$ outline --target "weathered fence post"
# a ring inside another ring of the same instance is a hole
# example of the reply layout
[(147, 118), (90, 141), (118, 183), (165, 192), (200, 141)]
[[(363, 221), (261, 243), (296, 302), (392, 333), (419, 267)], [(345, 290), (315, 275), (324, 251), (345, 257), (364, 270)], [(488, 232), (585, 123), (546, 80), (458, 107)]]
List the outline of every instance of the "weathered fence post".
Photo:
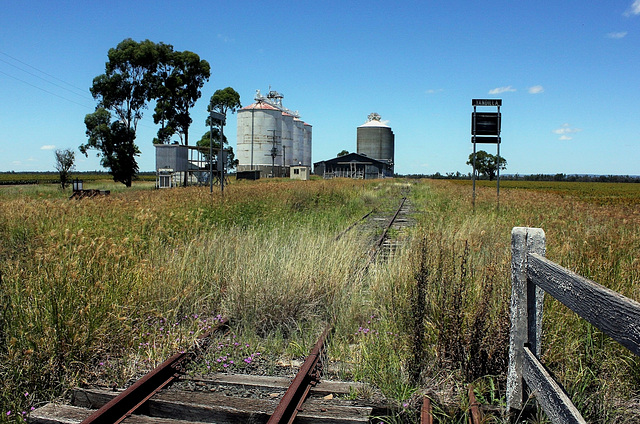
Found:
[(512, 259), (511, 263), (512, 281), (510, 342), (509, 351), (509, 364), (507, 378), (507, 411), (523, 409), (525, 399), (523, 377), (524, 345), (528, 345), (539, 359), (540, 353), (542, 314), (544, 291), (528, 281), (527, 270), (528, 253), (535, 253), (545, 256), (545, 235), (543, 230), (538, 228), (514, 227), (512, 231)]

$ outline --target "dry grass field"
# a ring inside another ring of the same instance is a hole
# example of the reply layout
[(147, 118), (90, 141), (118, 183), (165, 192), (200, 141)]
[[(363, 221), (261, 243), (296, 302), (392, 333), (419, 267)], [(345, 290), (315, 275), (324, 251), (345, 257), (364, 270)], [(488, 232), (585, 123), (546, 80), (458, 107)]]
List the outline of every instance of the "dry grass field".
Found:
[[(337, 320), (329, 357), (340, 368), (341, 377), (371, 382), (377, 393), (398, 403), (397, 414), (386, 421), (414, 422), (414, 410), (422, 393), (433, 397), (439, 422), (466, 422), (466, 383), (475, 382), (480, 400), (494, 407), (492, 422), (502, 422), (509, 321), (510, 271), (510, 233), (513, 226), (543, 227), (547, 236), (547, 257), (565, 267), (636, 300), (640, 300), (640, 185), (627, 184), (510, 182), (501, 186), (499, 211), (496, 207), (495, 187), (478, 186), (475, 212), (471, 207), (471, 184), (438, 180), (319, 181), (297, 182), (278, 180), (231, 183), (223, 199), (203, 186), (153, 191), (153, 183), (140, 183), (129, 190), (95, 180), (90, 188), (113, 189), (110, 196), (74, 201), (54, 186), (0, 186), (0, 404), (3, 422), (22, 421), (32, 407), (66, 396), (70, 388), (90, 382), (120, 385), (191, 343), (221, 316), (231, 317), (233, 340), (221, 341), (221, 354), (207, 359), (197, 372), (230, 371), (266, 367), (303, 354), (327, 321)], [(547, 298), (544, 318), (543, 359), (590, 422), (622, 423), (637, 420), (631, 413), (639, 403), (640, 360), (556, 302)], [(361, 272), (371, 234), (355, 229), (336, 242), (335, 236), (372, 209), (390, 212), (407, 191), (416, 222), (402, 248), (390, 259), (374, 263), (367, 272)]]

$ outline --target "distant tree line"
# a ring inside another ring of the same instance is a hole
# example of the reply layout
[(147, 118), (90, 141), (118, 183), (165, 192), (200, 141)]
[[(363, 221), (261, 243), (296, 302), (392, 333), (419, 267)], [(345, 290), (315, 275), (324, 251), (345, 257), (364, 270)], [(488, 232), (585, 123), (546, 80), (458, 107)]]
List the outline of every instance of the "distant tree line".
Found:
[[(62, 180), (58, 171), (34, 171), (24, 172), (6, 171), (0, 173), (0, 185), (26, 185), (49, 184), (61, 184)], [(85, 182), (104, 179), (111, 173), (104, 171), (96, 170), (94, 171), (74, 171), (72, 178), (66, 178), (65, 183), (70, 184), (76, 178)], [(139, 172), (136, 176), (136, 180), (155, 181), (156, 177), (156, 172)]]
[[(500, 179), (504, 181), (552, 181), (575, 182), (602, 182), (625, 183), (640, 183), (640, 176), (618, 175), (592, 175), (564, 174), (561, 173), (557, 174), (533, 174), (527, 175), (513, 174), (501, 175)], [(437, 172), (433, 174), (396, 174), (397, 177), (412, 178), (418, 179), (422, 178), (456, 180), (472, 180), (472, 173), (464, 174), (457, 172), (452, 172), (443, 174)]]
[(604, 182), (627, 183), (640, 183), (640, 176), (618, 175), (590, 175), (568, 174), (559, 173), (557, 174), (539, 174), (521, 175), (517, 174), (511, 175), (501, 176), (501, 179), (519, 181), (554, 181), (577, 182)]
[[(532, 174), (528, 175), (510, 174), (500, 176), (500, 180), (519, 181), (553, 181), (576, 182), (609, 182), (632, 183), (640, 183), (640, 176), (618, 175), (592, 175), (568, 174), (559, 173), (555, 174)], [(483, 177), (492, 180), (497, 176), (497, 172), (498, 165), (501, 170), (506, 169), (507, 161), (503, 157), (499, 157), (481, 150), (476, 153), (475, 163), (476, 177), (479, 180)], [(459, 172), (442, 174), (439, 171), (434, 174), (421, 174), (395, 175), (410, 178), (448, 179), (452, 180), (461, 179), (472, 179), (472, 173), (464, 174)], [(474, 158), (472, 153), (468, 157), (467, 165), (473, 166)]]

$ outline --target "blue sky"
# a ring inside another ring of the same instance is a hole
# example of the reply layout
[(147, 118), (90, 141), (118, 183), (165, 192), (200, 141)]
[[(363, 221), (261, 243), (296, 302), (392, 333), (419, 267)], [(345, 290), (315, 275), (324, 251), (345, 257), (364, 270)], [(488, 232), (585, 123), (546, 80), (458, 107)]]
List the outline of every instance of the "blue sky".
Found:
[[(4, 2), (0, 22), (0, 171), (54, 170), (54, 149), (75, 148), (78, 171), (102, 169), (94, 153), (85, 158), (76, 148), (86, 141), (84, 119), (96, 106), (88, 90), (94, 77), (103, 73), (108, 50), (126, 38), (172, 44), (176, 50), (191, 50), (210, 63), (213, 73), (192, 113), (191, 140), (198, 139), (205, 130), (206, 103), (215, 90), (230, 86), (240, 93), (243, 106), (252, 103), (257, 88), (264, 94), (270, 87), (284, 94), (283, 104), (313, 126), (313, 162), (335, 157), (340, 150), (356, 150), (356, 128), (365, 122), (368, 114), (376, 111), (392, 127), (396, 138), (396, 173), (471, 172), (465, 163), (472, 150), (470, 127), (472, 98), (503, 98), (501, 155), (509, 161), (506, 173), (571, 173), (639, 175), (640, 164), (640, 0), (518, 2), (514, 1), (410, 1), (406, 2), (352, 1), (299, 2), (283, 1), (205, 2), (125, 1), (42, 1)], [(138, 159), (141, 172), (155, 169), (152, 141), (158, 127), (153, 123), (151, 106), (138, 127), (137, 142), (142, 154)], [(235, 147), (236, 115), (229, 117), (225, 133)], [(478, 145), (495, 155), (496, 145)]]

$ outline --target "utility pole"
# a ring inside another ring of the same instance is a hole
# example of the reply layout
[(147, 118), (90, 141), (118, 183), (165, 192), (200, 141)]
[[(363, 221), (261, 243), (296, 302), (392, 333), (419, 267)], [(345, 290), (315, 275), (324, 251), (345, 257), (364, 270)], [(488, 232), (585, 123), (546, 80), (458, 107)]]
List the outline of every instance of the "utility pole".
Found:
[(220, 123), (221, 134), (220, 141), (220, 147), (218, 155), (218, 164), (217, 168), (219, 172), (222, 168), (221, 175), (221, 188), (222, 196), (224, 193), (224, 165), (221, 159), (224, 146), (224, 136), (223, 129), (226, 122), (226, 115), (222, 113), (216, 112), (212, 110), (210, 113), (210, 193), (214, 192), (213, 191), (213, 170), (212, 166), (213, 160), (213, 141), (212, 137), (213, 131), (213, 123), (214, 119)]
[(283, 151), (283, 160), (282, 162), (284, 175), (282, 176), (286, 177), (286, 145), (285, 147), (283, 143), (282, 149)]
[(272, 148), (270, 152), (270, 155), (272, 159), (272, 177), (276, 178), (275, 177), (275, 158), (277, 157), (276, 136), (275, 134), (276, 130), (270, 130), (273, 132), (272, 141)]

